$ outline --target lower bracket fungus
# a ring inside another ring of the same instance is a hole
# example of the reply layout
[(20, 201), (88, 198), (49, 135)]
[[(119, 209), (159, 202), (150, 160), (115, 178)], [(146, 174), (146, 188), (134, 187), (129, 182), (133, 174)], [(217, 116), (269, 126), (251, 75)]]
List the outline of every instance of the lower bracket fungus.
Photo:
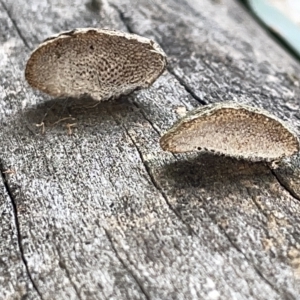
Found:
[(27, 63), (25, 73), (25, 78), (32, 87), (55, 97), (79, 97), (83, 95), (88, 95), (97, 100), (106, 100), (113, 97), (117, 97), (122, 94), (127, 94), (136, 89), (149, 87), (163, 72), (167, 64), (166, 55), (157, 43), (149, 39), (133, 34), (110, 30), (91, 28), (83, 28), (65, 32), (63, 32), (47, 39), (32, 53)]
[(224, 102), (204, 106), (194, 110), (176, 123), (161, 137), (160, 144), (163, 150), (175, 153), (194, 151), (212, 152), (217, 154), (253, 161), (263, 161), (272, 162), (292, 155), (299, 151), (299, 140), (295, 132), (286, 123), (262, 109), (232, 102)]

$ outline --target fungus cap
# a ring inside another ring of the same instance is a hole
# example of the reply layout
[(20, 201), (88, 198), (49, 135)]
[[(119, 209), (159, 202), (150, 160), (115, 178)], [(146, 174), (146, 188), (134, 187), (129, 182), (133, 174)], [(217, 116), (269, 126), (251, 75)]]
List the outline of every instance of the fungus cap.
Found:
[(233, 102), (224, 102), (204, 106), (194, 110), (177, 122), (161, 137), (160, 144), (163, 150), (176, 153), (194, 151), (212, 152), (218, 154), (255, 161), (273, 161), (290, 156), (299, 151), (299, 141), (295, 132), (284, 122), (271, 114), (265, 110)]
[(138, 88), (145, 88), (150, 86), (160, 75), (164, 71), (167, 62), (165, 54), (158, 44), (151, 40), (134, 34), (124, 33), (119, 31), (91, 28), (79, 28), (71, 31), (63, 32), (47, 39), (34, 50), (27, 63), (25, 73), (25, 77), (29, 84), (34, 88), (56, 97), (79, 97), (86, 94), (91, 96), (96, 100), (104, 100), (124, 94), (126, 94)]

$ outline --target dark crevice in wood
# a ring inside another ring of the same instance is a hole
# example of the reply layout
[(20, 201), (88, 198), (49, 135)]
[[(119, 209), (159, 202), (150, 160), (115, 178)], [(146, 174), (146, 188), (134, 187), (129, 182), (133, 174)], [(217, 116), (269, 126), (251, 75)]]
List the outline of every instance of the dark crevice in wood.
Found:
[(104, 229), (105, 233), (106, 236), (117, 258), (124, 268), (132, 278), (138, 286), (144, 295), (147, 300), (150, 300), (151, 298), (150, 296), (144, 287), (142, 283), (129, 268), (124, 261), (120, 256), (112, 240), (112, 236), (111, 235), (107, 229)]
[(169, 208), (177, 217), (186, 227), (189, 235), (196, 235), (195, 231), (191, 228), (191, 226), (184, 221), (181, 217), (179, 213), (173, 208), (167, 197), (167, 196), (159, 185), (156, 181), (148, 164), (144, 159), (143, 155), (139, 148), (125, 126), (124, 126), (111, 114), (116, 123), (121, 126), (125, 131), (127, 135), (130, 139), (132, 143), (135, 147), (142, 163), (149, 177), (152, 184), (161, 195), (165, 201)]
[[(175, 73), (173, 69), (170, 65), (170, 62), (168, 62), (169, 66), (167, 68), (168, 72), (178, 81), (181, 86), (183, 86), (186, 91), (197, 101), (203, 105), (204, 105), (208, 104), (195, 94), (190, 86), (181, 78)], [(111, 3), (110, 2), (110, 6), (114, 8), (117, 12), (119, 15), (120, 20), (122, 21), (127, 29), (128, 32), (130, 33), (139, 34), (135, 32), (134, 32), (128, 20), (130, 19), (128, 18), (126, 18), (124, 14), (125, 13), (121, 11), (120, 8), (115, 5)]]
[(64, 272), (65, 270), (65, 273), (72, 286), (76, 293), (77, 297), (81, 300), (82, 300), (82, 299), (78, 290), (74, 282), (72, 281), (70, 273), (67, 267), (63, 261), (62, 258), (62, 256), (58, 247), (57, 246), (56, 244), (55, 247), (58, 253), (59, 259), (59, 266)]
[(121, 21), (122, 21), (126, 28), (129, 33), (135, 33), (132, 29), (128, 21), (128, 18), (125, 17), (124, 13), (119, 7), (112, 3), (109, 3), (110, 6), (114, 9), (115, 9), (118, 14)]
[(140, 108), (138, 104), (134, 102), (135, 103), (133, 103), (136, 108), (138, 108), (141, 113), (146, 121), (148, 121), (148, 122), (156, 133), (159, 135), (157, 136), (161, 136), (160, 132), (156, 127), (152, 121), (147, 117), (144, 111)]
[(3, 8), (7, 14), (12, 23), (16, 30), (19, 36), (23, 42), (26, 47), (31, 50), (31, 49), (24, 36), (23, 35), (16, 22), (13, 18), (6, 6), (2, 0), (0, 0), (0, 4), (1, 3)]
[(175, 78), (185, 89), (193, 98), (201, 104), (204, 105), (208, 104), (207, 103), (201, 99), (199, 98), (201, 97), (197, 96), (190, 86), (180, 77), (174, 72), (173, 68), (169, 65), (167, 68), (168, 72), (174, 76)]
[(39, 298), (43, 300), (42, 294), (35, 283), (29, 269), (27, 261), (25, 257), (24, 251), (23, 249), (21, 233), (19, 220), (18, 217), (18, 211), (17, 204), (7, 180), (3, 163), (0, 159), (0, 171), (2, 179), (4, 186), (12, 205), (13, 212), (15, 225), (17, 232), (17, 238), (21, 259), (25, 267), (27, 275), (34, 289), (37, 293), (39, 296)]
[(277, 180), (281, 187), (289, 193), (289, 195), (299, 201), (300, 201), (300, 195), (297, 194), (293, 189), (288, 186), (284, 180), (282, 180), (280, 176), (276, 173), (276, 171), (269, 166), (269, 167), (271, 171), (271, 172)]
[(172, 206), (167, 196), (159, 185), (156, 181), (148, 164), (147, 161), (145, 161), (143, 156), (139, 148), (136, 144), (134, 140), (126, 128), (124, 128), (128, 136), (133, 144), (137, 150), (137, 154), (138, 153), (141, 160), (149, 177), (152, 184), (161, 195), (165, 201), (170, 210), (174, 213), (177, 217), (186, 227), (189, 235), (196, 235), (195, 231), (191, 228), (191, 226), (184, 221), (181, 216)]
[(200, 97), (197, 96), (189, 85), (184, 82), (184, 80), (177, 75), (174, 71), (170, 65), (167, 68), (167, 69), (171, 75), (172, 74), (175, 78), (184, 88), (194, 99), (203, 105), (206, 105), (205, 101), (201, 100)]
[(142, 161), (148, 174), (153, 185), (160, 193), (164, 199), (169, 208), (177, 217), (186, 227), (189, 235), (196, 235), (196, 233), (190, 225), (184, 221), (179, 213), (173, 207), (168, 199), (167, 195), (166, 195), (162, 189), (156, 181), (148, 164), (146, 161), (144, 161), (143, 157), (136, 145), (135, 145)]
[(196, 233), (190, 225), (184, 221), (179, 213), (173, 207), (168, 199), (167, 195), (166, 195), (162, 189), (156, 181), (148, 164), (146, 161), (144, 161), (143, 157), (138, 148), (137, 149), (137, 150), (148, 174), (153, 185), (160, 193), (164, 199), (169, 208), (177, 217), (186, 227), (189, 235), (196, 235)]

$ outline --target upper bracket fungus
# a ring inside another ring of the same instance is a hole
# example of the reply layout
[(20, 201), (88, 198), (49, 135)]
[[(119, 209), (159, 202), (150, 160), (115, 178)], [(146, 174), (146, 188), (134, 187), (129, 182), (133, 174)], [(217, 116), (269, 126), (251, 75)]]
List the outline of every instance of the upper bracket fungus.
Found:
[(299, 141), (296, 134), (286, 123), (262, 109), (232, 102), (224, 102), (203, 106), (189, 113), (183, 118), (173, 125), (172, 128), (161, 137), (160, 144), (163, 150), (178, 153), (196, 150), (201, 151), (213, 152), (217, 154), (240, 158), (252, 161), (263, 161), (272, 162), (292, 155), (299, 151)]
[(25, 73), (25, 78), (31, 86), (55, 97), (79, 97), (83, 95), (88, 95), (99, 101), (108, 99), (112, 97), (117, 97), (122, 94), (127, 94), (136, 89), (149, 87), (161, 74), (165, 69), (167, 62), (165, 54), (158, 44), (151, 40), (134, 34), (122, 33), (124, 32), (92, 28), (82, 28), (66, 32), (63, 32), (47, 39), (37, 47), (31, 55), (27, 63)]

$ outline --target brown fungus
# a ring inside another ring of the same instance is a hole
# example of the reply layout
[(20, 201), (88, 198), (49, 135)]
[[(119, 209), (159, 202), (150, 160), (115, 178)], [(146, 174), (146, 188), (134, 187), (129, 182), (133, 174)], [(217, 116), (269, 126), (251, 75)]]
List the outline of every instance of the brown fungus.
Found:
[(83, 95), (88, 95), (99, 101), (108, 99), (112, 97), (116, 97), (122, 94), (127, 94), (136, 89), (149, 87), (160, 75), (164, 70), (166, 66), (166, 55), (158, 44), (149, 39), (132, 34), (109, 30), (92, 28), (82, 28), (58, 34), (45, 40), (31, 55), (27, 63), (25, 73), (25, 78), (31, 86), (55, 97), (79, 97)]
[(203, 106), (189, 113), (183, 118), (173, 125), (171, 129), (162, 136), (160, 143), (162, 149), (168, 151), (176, 153), (194, 151), (212, 152), (220, 155), (224, 155), (254, 161), (273, 161), (290, 156), (299, 151), (299, 141), (296, 134), (288, 125), (265, 110), (232, 102), (224, 102)]

